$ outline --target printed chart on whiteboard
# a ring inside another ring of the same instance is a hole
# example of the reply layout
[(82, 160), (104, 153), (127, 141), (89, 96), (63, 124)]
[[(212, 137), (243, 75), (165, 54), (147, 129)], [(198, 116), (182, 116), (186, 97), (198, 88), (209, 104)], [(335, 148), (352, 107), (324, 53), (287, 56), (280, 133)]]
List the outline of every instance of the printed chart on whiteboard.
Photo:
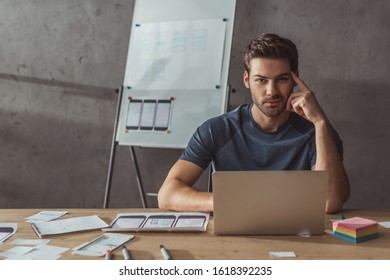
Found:
[[(220, 84), (226, 28), (226, 22), (221, 19), (208, 19), (206, 20), (180, 21), (149, 23), (137, 23), (134, 27), (134, 32), (132, 40), (138, 44), (131, 45), (129, 50), (131, 57), (135, 59), (130, 65), (125, 77), (125, 85), (137, 89), (161, 90), (168, 89), (212, 89)], [(199, 69), (203, 69), (207, 64), (207, 71), (199, 71)]]

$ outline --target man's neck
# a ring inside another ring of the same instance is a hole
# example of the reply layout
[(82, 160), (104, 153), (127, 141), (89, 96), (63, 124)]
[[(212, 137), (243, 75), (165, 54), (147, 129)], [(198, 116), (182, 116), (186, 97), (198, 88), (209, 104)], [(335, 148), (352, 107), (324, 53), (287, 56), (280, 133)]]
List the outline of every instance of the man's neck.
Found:
[(275, 117), (269, 117), (267, 116), (262, 112), (253, 104), (251, 109), (253, 118), (256, 123), (264, 130), (270, 132), (274, 132), (276, 131), (288, 120), (290, 112), (286, 110), (282, 112), (279, 116)]

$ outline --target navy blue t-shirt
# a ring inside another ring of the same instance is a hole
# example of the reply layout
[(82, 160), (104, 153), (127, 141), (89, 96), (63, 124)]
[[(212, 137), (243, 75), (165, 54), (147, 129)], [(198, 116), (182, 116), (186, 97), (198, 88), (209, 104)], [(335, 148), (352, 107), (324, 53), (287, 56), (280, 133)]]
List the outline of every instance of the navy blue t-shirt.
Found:
[[(251, 109), (252, 104), (244, 104), (232, 111), (217, 117), (210, 119), (201, 125), (196, 131), (189, 142), (180, 159), (192, 162), (205, 170), (212, 161), (214, 170), (223, 171), (250, 170), (310, 170), (316, 161), (315, 129), (313, 124), (302, 117), (294, 113), (290, 113), (289, 119), (275, 132), (268, 132), (264, 130), (256, 124), (252, 116)], [(336, 131), (333, 129), (336, 144), (341, 158), (343, 158), (343, 149), (342, 142)]]

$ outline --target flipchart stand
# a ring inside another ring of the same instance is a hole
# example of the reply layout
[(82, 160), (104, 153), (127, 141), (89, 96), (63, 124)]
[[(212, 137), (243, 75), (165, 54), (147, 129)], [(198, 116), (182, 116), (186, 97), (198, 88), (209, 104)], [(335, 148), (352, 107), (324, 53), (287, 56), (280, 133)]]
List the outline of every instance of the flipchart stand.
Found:
[[(118, 96), (117, 99), (116, 118), (115, 118), (113, 135), (112, 139), (110, 156), (106, 184), (103, 208), (107, 208), (108, 207), (110, 195), (114, 164), (115, 162), (116, 150), (118, 145), (118, 141), (116, 139), (120, 114), (120, 111), (123, 93), (123, 85), (117, 91)], [(135, 151), (133, 146), (129, 146), (130, 155), (135, 169), (137, 185), (140, 196), (141, 201), (143, 208), (147, 208), (147, 202), (145, 197), (145, 193), (143, 185), (139, 167)]]

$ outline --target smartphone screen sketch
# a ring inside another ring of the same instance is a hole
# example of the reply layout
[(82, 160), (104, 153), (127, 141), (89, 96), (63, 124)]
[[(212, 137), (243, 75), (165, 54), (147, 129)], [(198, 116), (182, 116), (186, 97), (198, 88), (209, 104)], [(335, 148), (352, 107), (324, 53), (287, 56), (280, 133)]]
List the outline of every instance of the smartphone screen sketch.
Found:
[(156, 100), (145, 99), (143, 103), (142, 111), (141, 115), (140, 128), (142, 130), (152, 130), (153, 128), (155, 115), (156, 107)]
[(204, 216), (187, 216), (183, 215), (185, 216), (179, 216), (176, 222), (174, 227), (179, 228), (184, 228), (182, 227), (189, 228), (200, 228), (204, 226), (206, 222), (206, 217)]
[(173, 224), (176, 218), (175, 216), (155, 215), (157, 216), (149, 216), (147, 220), (143, 226), (143, 228), (167, 228), (172, 227)]
[(133, 216), (122, 216), (118, 218), (112, 226), (112, 228), (122, 229), (131, 228), (140, 228), (146, 218), (146, 216), (142, 215), (135, 215), (137, 216), (131, 215)]
[(169, 123), (170, 114), (171, 106), (171, 100), (158, 100), (156, 112), (155, 125), (155, 130), (157, 130), (164, 131), (168, 129)]
[(6, 239), (13, 233), (14, 229), (11, 227), (0, 227), (0, 242)]
[(141, 100), (133, 99), (135, 100), (130, 100), (128, 108), (126, 123), (126, 128), (129, 129), (138, 129), (140, 124), (140, 119), (142, 108), (142, 100)]

